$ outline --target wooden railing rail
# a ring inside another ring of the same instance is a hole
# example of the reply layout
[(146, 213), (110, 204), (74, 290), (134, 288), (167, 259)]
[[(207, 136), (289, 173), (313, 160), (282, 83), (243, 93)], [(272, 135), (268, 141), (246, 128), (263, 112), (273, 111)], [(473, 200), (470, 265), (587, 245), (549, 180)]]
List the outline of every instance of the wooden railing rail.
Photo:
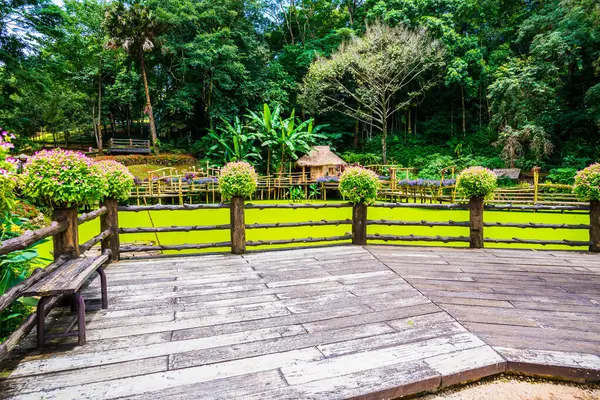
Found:
[(93, 220), (107, 213), (108, 212), (108, 208), (104, 205), (99, 208), (93, 211), (87, 213), (81, 214), (78, 218), (78, 224), (82, 224), (89, 221)]
[(18, 237), (4, 241), (0, 243), (0, 255), (4, 255), (14, 251), (23, 250), (29, 247), (39, 241), (60, 233), (65, 231), (67, 228), (67, 223), (64, 221), (53, 221), (46, 227), (34, 230), (28, 230)]

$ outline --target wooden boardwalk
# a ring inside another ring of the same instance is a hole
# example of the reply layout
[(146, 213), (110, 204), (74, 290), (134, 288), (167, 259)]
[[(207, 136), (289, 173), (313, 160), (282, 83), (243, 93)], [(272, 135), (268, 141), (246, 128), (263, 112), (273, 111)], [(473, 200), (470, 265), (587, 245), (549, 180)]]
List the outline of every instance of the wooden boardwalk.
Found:
[[(352, 247), (348, 246), (248, 254), (122, 261), (107, 268), (110, 302), (109, 310), (88, 311), (88, 345), (77, 348), (72, 338), (55, 343), (40, 354), (35, 349), (32, 335), (1, 367), (0, 398), (40, 399), (94, 399), (117, 398), (140, 399), (291, 399), (392, 398), (439, 388), (507, 371), (577, 380), (600, 380), (600, 256), (580, 253), (392, 247)], [(68, 308), (54, 311), (51, 325), (61, 329), (69, 322)], [(99, 298), (99, 282), (93, 281), (85, 292)]]

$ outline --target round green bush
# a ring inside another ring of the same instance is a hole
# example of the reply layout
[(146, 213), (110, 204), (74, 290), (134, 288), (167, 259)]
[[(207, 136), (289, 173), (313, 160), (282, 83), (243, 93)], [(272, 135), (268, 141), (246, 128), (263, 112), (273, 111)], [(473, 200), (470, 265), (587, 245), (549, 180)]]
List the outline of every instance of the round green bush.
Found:
[(87, 204), (95, 204), (106, 195), (107, 183), (97, 168), (93, 168), (94, 162), (82, 153), (57, 149), (40, 151), (29, 158), (24, 168), (23, 181), (23, 194), (37, 204), (57, 208), (78, 207)]
[(497, 188), (497, 177), (491, 170), (483, 167), (471, 167), (462, 171), (458, 176), (456, 185), (459, 194), (468, 198), (479, 197), (487, 198), (493, 195), (494, 190)]
[(249, 197), (256, 191), (258, 175), (252, 166), (248, 163), (239, 161), (241, 162), (231, 162), (225, 165), (221, 170), (218, 181), (220, 190), (225, 200), (235, 197)]
[(124, 165), (118, 162), (111, 160), (106, 160), (95, 163), (94, 167), (97, 168), (105, 180), (107, 185), (106, 197), (117, 199), (119, 201), (124, 201), (128, 200), (131, 194), (131, 191), (134, 185), (134, 177)]
[(600, 163), (596, 163), (578, 172), (575, 177), (574, 192), (579, 199), (585, 201), (600, 200)]
[(339, 189), (343, 197), (350, 202), (354, 204), (364, 204), (369, 205), (374, 203), (377, 198), (377, 193), (380, 186), (379, 176), (373, 171), (360, 167), (348, 167), (343, 173), (340, 178), (339, 185)]

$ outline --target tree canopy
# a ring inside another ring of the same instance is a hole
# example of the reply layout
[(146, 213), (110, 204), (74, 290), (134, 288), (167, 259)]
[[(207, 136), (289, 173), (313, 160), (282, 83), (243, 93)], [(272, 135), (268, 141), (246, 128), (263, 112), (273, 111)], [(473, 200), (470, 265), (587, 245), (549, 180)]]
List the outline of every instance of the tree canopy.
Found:
[[(600, 148), (600, 4), (595, 0), (502, 1), (488, 0), (154, 0), (66, 0), (60, 6), (48, 0), (6, 1), (0, 5), (0, 125), (17, 133), (20, 140), (42, 134), (68, 142), (71, 136), (95, 138), (98, 148), (110, 137), (154, 138), (158, 146), (171, 146), (220, 163), (246, 154), (265, 167), (279, 168), (279, 158), (293, 160), (296, 154), (279, 147), (284, 139), (273, 136), (266, 155), (256, 139), (256, 126), (266, 103), (296, 128), (304, 120), (323, 127), (317, 140), (354, 159), (379, 157), (382, 161), (420, 168), (431, 159), (477, 159), (489, 167), (578, 167), (599, 160)], [(400, 71), (413, 64), (421, 73), (408, 75)], [(219, 148), (219, 139), (238, 138), (237, 151), (232, 139)]]

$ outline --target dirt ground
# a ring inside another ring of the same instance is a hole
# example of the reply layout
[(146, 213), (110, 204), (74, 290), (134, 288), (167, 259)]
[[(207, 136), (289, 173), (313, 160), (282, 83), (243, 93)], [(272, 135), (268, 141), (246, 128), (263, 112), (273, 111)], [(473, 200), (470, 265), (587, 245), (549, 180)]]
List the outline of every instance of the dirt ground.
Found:
[(515, 377), (501, 377), (493, 380), (480, 382), (457, 388), (452, 388), (440, 393), (424, 396), (419, 399), (423, 400), (539, 400), (600, 400), (600, 385), (581, 385)]

